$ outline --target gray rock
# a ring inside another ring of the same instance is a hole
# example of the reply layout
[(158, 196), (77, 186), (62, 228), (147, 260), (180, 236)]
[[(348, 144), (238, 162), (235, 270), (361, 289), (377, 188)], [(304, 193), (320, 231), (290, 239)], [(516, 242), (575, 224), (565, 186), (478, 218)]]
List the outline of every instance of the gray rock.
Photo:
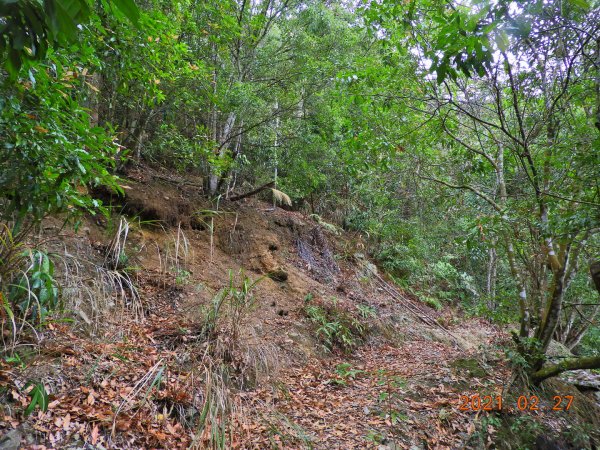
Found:
[(574, 357), (573, 353), (565, 346), (561, 343), (552, 339), (548, 346), (547, 355), (550, 358), (557, 358)]
[(17, 429), (9, 431), (3, 435), (0, 439), (0, 450), (19, 450), (23, 436), (21, 430)]

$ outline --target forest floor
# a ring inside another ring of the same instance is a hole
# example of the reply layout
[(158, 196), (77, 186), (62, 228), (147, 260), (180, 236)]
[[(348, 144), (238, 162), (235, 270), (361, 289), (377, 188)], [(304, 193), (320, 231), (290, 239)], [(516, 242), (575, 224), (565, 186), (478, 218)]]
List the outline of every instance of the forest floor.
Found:
[[(110, 220), (88, 217), (76, 233), (54, 219), (45, 225), (42, 236), (49, 250), (61, 255), (59, 267), (68, 319), (56, 317), (35, 333), (23, 331), (14, 344), (13, 357), (0, 362), (0, 449), (21, 448), (296, 448), (339, 449), (512, 448), (502, 444), (514, 434), (506, 424), (516, 422), (534, 440), (546, 429), (562, 430), (579, 423), (580, 416), (596, 427), (591, 399), (566, 384), (549, 385), (538, 392), (506, 393), (512, 376), (502, 346), (509, 344), (507, 331), (480, 318), (464, 317), (457, 307), (436, 311), (389, 283), (365, 257), (367, 250), (361, 237), (254, 199), (235, 203), (223, 201), (217, 209), (203, 201), (193, 180), (175, 180), (149, 170), (132, 171), (124, 181), (125, 201), (112, 199), (116, 212)], [(461, 395), (490, 395), (495, 409), (498, 396), (504, 395), (502, 413), (462, 408)], [(48, 394), (47, 411), (36, 408), (27, 417), (23, 412), (35, 397), (29, 382), (41, 383)], [(572, 411), (552, 411), (552, 396), (557, 391), (576, 396)], [(515, 400), (520, 394), (540, 396), (539, 410), (519, 411)], [(128, 214), (128, 223), (121, 221), (117, 212)]]

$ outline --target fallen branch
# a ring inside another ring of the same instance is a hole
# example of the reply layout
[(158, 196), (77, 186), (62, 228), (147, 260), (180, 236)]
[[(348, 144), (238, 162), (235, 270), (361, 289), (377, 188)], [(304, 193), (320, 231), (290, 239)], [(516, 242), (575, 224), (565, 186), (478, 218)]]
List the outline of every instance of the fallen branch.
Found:
[(238, 195), (236, 196), (230, 197), (229, 201), (237, 201), (254, 195), (268, 188), (273, 188), (275, 184), (275, 181), (271, 181), (267, 183), (254, 190), (247, 193)]
[(154, 178), (163, 181), (179, 186), (190, 186), (190, 187), (202, 189), (203, 187), (201, 184), (189, 182), (189, 181), (179, 178), (173, 178), (156, 173), (151, 173), (150, 175)]
[(379, 284), (379, 287), (385, 291), (394, 299), (400, 303), (412, 313), (417, 318), (425, 324), (439, 329), (446, 334), (450, 336), (459, 347), (462, 347), (459, 338), (457, 337), (444, 326), (425, 312), (420, 310), (406, 297), (403, 294), (393, 287), (377, 273), (370, 271)]
[(558, 363), (550, 365), (539, 370), (532, 375), (531, 378), (534, 384), (538, 384), (544, 380), (566, 371), (582, 369), (596, 369), (600, 368), (600, 356), (596, 356), (594, 357), (589, 357), (571, 358), (565, 359)]

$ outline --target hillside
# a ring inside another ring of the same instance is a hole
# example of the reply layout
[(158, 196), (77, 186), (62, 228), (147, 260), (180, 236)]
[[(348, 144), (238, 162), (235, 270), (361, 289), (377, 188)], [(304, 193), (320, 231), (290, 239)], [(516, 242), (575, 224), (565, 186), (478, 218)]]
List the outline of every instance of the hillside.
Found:
[[(126, 197), (104, 197), (114, 210), (110, 219), (88, 216), (75, 233), (55, 219), (45, 221), (40, 238), (59, 257), (56, 276), (62, 286), (67, 315), (50, 317), (43, 330), (22, 330), (12, 347), (19, 358), (1, 362), (0, 388), (3, 410), (1, 449), (32, 448), (306, 448), (325, 449), (376, 448), (380, 449), (455, 448), (520, 448), (523, 438), (537, 443), (537, 448), (568, 448), (578, 437), (548, 438), (544, 426), (557, 434), (585, 423), (600, 430), (598, 401), (559, 381), (544, 383), (542, 391), (528, 392), (512, 376), (500, 344), (511, 338), (499, 327), (477, 317), (466, 317), (454, 306), (438, 311), (422, 303), (417, 296), (399, 289), (370, 261), (363, 237), (297, 212), (287, 211), (254, 198), (233, 202), (223, 199), (216, 208), (199, 195), (193, 181), (146, 168), (132, 171), (121, 182)], [(502, 413), (461, 409), (461, 395), (504, 395)], [(47, 412), (34, 408), (28, 417), (19, 412), (33, 401), (28, 382), (41, 383), (47, 393)], [(520, 395), (538, 395), (540, 411), (518, 411), (515, 399)], [(552, 411), (552, 395), (574, 395), (571, 411)]]
[(0, 426), (0, 450), (24, 448), (115, 449), (503, 449), (595, 450), (600, 446), (600, 0), (443, 0), (217, 0), (213, 1), (69, 0), (4, 0), (0, 2)]

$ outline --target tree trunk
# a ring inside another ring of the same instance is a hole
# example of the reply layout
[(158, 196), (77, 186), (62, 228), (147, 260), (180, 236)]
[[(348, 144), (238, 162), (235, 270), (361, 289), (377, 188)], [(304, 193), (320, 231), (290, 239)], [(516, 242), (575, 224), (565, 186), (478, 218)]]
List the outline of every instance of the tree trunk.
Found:
[[(600, 311), (600, 307), (596, 306), (591, 314), (587, 314), (586, 316), (581, 318), (580, 326), (576, 327), (572, 327), (569, 331), (563, 338), (562, 342), (567, 348), (572, 349), (578, 345), (588, 329), (590, 325), (594, 320)], [(576, 310), (576, 306), (574, 304), (573, 309)]]
[(562, 303), (564, 296), (565, 270), (564, 267), (554, 274), (552, 286), (551, 295), (547, 303), (545, 314), (537, 331), (536, 336), (539, 340), (541, 344), (541, 352), (545, 353), (557, 327), (562, 307)]
[(268, 188), (273, 188), (274, 184), (274, 181), (271, 181), (247, 193), (235, 196), (233, 196), (229, 199), (232, 201), (236, 201), (255, 195), (264, 190)]
[(496, 304), (495, 300), (496, 292), (497, 266), (497, 252), (495, 246), (494, 246), (489, 249), (488, 256), (489, 254), (487, 275), (486, 292), (488, 300), (488, 308), (493, 312), (496, 308)]
[[(274, 161), (274, 188), (277, 189), (278, 167), (278, 148), (279, 142), (278, 138), (280, 122), (280, 118), (278, 113), (279, 105), (278, 100), (275, 101), (274, 109), (276, 114), (274, 128), (275, 135), (274, 140), (274, 147), (273, 151)], [(274, 195), (273, 200), (273, 208), (276, 209), (276, 200)]]
[[(230, 112), (228, 116), (218, 140), (219, 148), (218, 146), (218, 151), (215, 156), (219, 159), (224, 158), (229, 147), (231, 137), (231, 133), (236, 120), (236, 113)], [(215, 195), (217, 193), (220, 183), (221, 173), (216, 172), (211, 168), (209, 179), (209, 191), (211, 195)]]
[(596, 41), (596, 73), (595, 82), (596, 98), (595, 125), (599, 132), (600, 130), (600, 37)]
[(590, 274), (594, 283), (595, 286), (599, 293), (600, 293), (600, 261), (596, 261), (590, 265)]
[[(530, 315), (527, 300), (527, 292), (521, 276), (516, 265), (516, 257), (512, 240), (513, 237), (509, 234), (509, 231), (504, 231), (504, 235), (508, 260), (511, 274), (516, 284), (519, 291), (519, 297), (518, 302), (521, 320), (519, 336), (528, 338), (530, 325)], [(506, 207), (508, 197), (505, 178), (504, 167), (504, 147), (500, 144), (495, 166), (496, 180), (498, 188), (499, 200), (499, 204), (502, 208)], [(503, 212), (502, 220), (508, 221), (507, 215)]]

